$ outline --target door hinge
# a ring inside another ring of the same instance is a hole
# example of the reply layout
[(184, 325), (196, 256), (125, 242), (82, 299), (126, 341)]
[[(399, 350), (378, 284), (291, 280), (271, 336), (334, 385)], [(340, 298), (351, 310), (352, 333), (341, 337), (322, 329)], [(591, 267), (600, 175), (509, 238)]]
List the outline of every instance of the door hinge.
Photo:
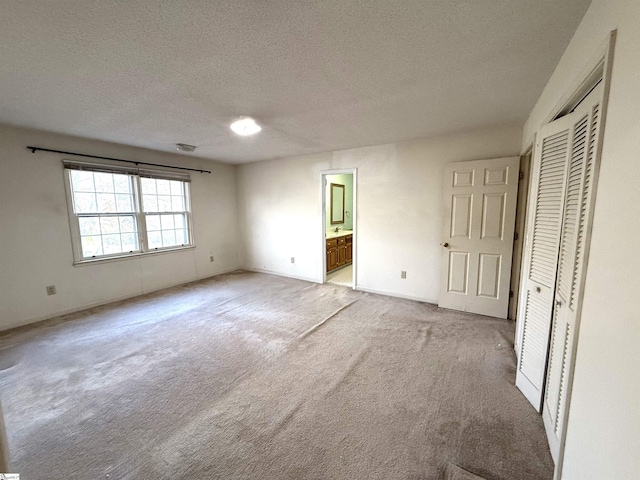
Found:
[(518, 232), (514, 232), (514, 240), (518, 240), (519, 238), (519, 234)]
[(513, 298), (514, 294), (514, 293), (511, 289), (509, 292), (509, 297), (512, 298)]
[(519, 173), (519, 180), (522, 180), (524, 177), (524, 173), (525, 172), (521, 171)]

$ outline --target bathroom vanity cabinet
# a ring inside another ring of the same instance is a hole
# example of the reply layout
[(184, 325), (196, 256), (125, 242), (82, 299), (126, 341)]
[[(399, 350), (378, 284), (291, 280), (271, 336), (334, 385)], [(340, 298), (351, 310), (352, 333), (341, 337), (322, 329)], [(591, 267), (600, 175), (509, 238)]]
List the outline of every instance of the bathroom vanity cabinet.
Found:
[(353, 238), (352, 234), (347, 234), (345, 235), (326, 239), (326, 259), (327, 273), (338, 268), (352, 263), (352, 242)]

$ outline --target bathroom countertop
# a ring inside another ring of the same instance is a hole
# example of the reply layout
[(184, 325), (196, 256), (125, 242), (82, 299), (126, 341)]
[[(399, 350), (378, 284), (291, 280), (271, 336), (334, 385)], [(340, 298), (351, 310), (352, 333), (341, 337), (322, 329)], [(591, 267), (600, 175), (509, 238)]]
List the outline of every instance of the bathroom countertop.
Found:
[(341, 230), (337, 232), (331, 231), (327, 231), (325, 235), (326, 235), (326, 239), (331, 239), (340, 237), (348, 235), (350, 235), (354, 232), (351, 230)]

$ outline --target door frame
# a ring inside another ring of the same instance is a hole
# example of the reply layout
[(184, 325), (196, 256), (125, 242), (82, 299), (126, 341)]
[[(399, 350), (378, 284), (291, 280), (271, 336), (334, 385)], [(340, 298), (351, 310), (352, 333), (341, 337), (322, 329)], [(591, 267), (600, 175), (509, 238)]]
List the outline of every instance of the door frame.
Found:
[(334, 169), (321, 171), (320, 180), (320, 211), (321, 225), (319, 249), (322, 260), (321, 263), (321, 271), (319, 276), (322, 284), (326, 283), (327, 274), (326, 269), (326, 205), (327, 201), (326, 194), (326, 179), (327, 175), (347, 174), (353, 175), (353, 211), (351, 212), (353, 224), (352, 245), (352, 282), (351, 289), (357, 290), (357, 200), (357, 168), (345, 168), (343, 169)]
[[(569, 353), (569, 361), (567, 373), (566, 398), (563, 409), (559, 413), (564, 419), (560, 437), (558, 458), (554, 472), (554, 480), (561, 480), (562, 474), (568, 423), (570, 412), (574, 371), (575, 373), (577, 348), (579, 341), (580, 321), (581, 317), (584, 291), (584, 285), (588, 265), (592, 225), (600, 166), (601, 155), (603, 147), (614, 54), (617, 30), (612, 30), (605, 41), (587, 63), (565, 94), (561, 96), (556, 104), (536, 131), (541, 127), (565, 115), (581, 102), (595, 86), (600, 78), (603, 83), (603, 91), (599, 146), (594, 158), (593, 185), (590, 214), (587, 220), (587, 229), (585, 237), (584, 266), (582, 270), (580, 281), (582, 285), (577, 301), (574, 340)], [(525, 228), (527, 239), (530, 234), (532, 225), (528, 221)], [(521, 294), (523, 282), (519, 283), (518, 298)], [(534, 139), (527, 139), (526, 145), (534, 144)], [(530, 206), (531, 198), (527, 198), (527, 210)], [(514, 343), (520, 342), (518, 336)], [(547, 374), (546, 368), (544, 374), (546, 380)], [(528, 242), (523, 246), (528, 248)], [(543, 398), (546, 393), (542, 391)], [(515, 335), (519, 335), (518, 329)]]
[[(518, 236), (514, 239), (512, 255), (512, 265), (510, 283), (510, 296), (508, 308), (508, 318), (517, 322), (517, 312), (519, 304), (519, 298), (521, 275), (523, 270), (525, 238), (526, 234), (527, 214), (528, 201), (531, 178), (531, 168), (533, 157), (533, 145), (528, 148), (524, 154), (520, 156), (520, 173), (518, 193), (516, 208), (516, 215), (514, 232)], [(518, 356), (518, 347), (516, 342), (514, 342), (514, 348)], [(516, 332), (516, 340), (520, 337)]]
[(9, 453), (3, 414), (2, 410), (2, 406), (0, 403), (0, 472), (10, 472), (9, 463)]

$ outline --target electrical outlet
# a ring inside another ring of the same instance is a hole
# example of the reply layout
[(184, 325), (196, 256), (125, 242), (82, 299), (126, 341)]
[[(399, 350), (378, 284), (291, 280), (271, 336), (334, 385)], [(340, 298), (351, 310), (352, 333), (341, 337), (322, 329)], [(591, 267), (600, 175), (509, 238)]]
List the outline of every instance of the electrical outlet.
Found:
[(401, 271), (400, 278), (402, 279), (406, 279), (407, 273), (406, 271)]
[(51, 285), (46, 287), (46, 291), (48, 296), (54, 295), (57, 293), (55, 285)]
[(291, 257), (290, 262), (291, 264), (295, 264), (295, 257)]
[(214, 262), (214, 256), (212, 255), (211, 254), (209, 258), (210, 262), (210, 263)]

